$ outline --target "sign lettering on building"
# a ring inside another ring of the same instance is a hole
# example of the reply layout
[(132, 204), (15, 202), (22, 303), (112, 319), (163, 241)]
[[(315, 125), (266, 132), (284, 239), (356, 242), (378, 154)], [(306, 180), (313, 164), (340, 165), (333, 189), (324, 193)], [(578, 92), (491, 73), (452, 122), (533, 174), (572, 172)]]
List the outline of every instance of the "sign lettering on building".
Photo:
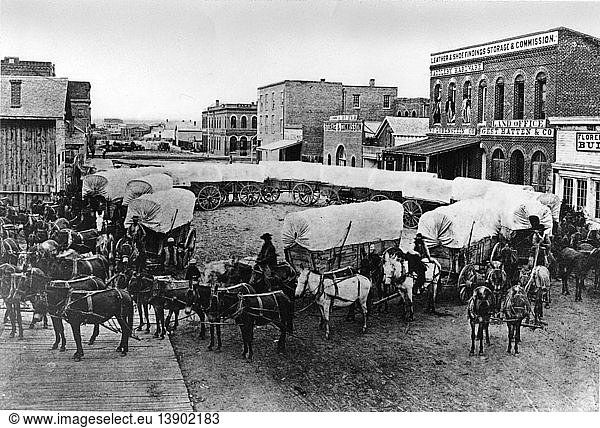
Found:
[(434, 127), (429, 128), (429, 133), (437, 134), (441, 134), (464, 135), (475, 135), (476, 133), (475, 128), (463, 127), (454, 128)]
[(516, 127), (484, 127), (480, 129), (480, 135), (505, 136), (528, 137), (554, 137), (554, 128), (545, 128), (523, 127), (518, 128)]
[(301, 129), (288, 128), (284, 128), (284, 139), (287, 140), (291, 140), (302, 141), (303, 137), (303, 130)]
[(353, 121), (358, 120), (358, 115), (338, 115), (334, 116), (330, 116), (330, 121)]
[(600, 153), (600, 132), (586, 132), (582, 133), (576, 133), (576, 151), (591, 152), (596, 152)]
[(357, 132), (362, 131), (362, 122), (325, 122), (324, 125), (324, 131), (343, 132)]
[(463, 65), (444, 68), (441, 69), (431, 70), (431, 77), (438, 77), (442, 76), (464, 74), (474, 72), (479, 72), (483, 71), (484, 67), (484, 63), (474, 63), (472, 64), (467, 64)]
[(493, 127), (514, 128), (547, 128), (547, 119), (539, 119), (537, 120), (494, 120), (492, 125)]
[(459, 61), (470, 60), (485, 57), (513, 53), (539, 48), (558, 45), (558, 31), (553, 31), (544, 33), (512, 39), (504, 41), (482, 45), (480, 46), (431, 55), (431, 65), (436, 65)]

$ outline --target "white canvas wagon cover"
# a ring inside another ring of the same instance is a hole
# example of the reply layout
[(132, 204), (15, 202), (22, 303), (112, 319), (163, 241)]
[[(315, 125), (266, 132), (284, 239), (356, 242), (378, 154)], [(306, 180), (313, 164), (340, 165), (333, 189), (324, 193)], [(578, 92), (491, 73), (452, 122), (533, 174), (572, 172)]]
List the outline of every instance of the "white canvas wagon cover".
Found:
[[(387, 240), (401, 239), (403, 227), (403, 207), (401, 203), (389, 200), (384, 201), (355, 203), (344, 205), (336, 205), (320, 208), (316, 208), (288, 214), (285, 218), (282, 233), (282, 239), (285, 248), (289, 248), (297, 244), (310, 251), (320, 251), (346, 245)], [(343, 241), (348, 231), (348, 235), (345, 242)], [(349, 232), (348, 227), (352, 221)]]
[(194, 193), (185, 189), (173, 188), (171, 189), (143, 195), (131, 202), (128, 207), (126, 218), (124, 223), (126, 228), (132, 224), (132, 217), (136, 215), (140, 217), (140, 223), (149, 229), (159, 233), (166, 233), (173, 229), (184, 225), (192, 221), (195, 203), (195, 198)]
[(262, 183), (267, 179), (266, 171), (262, 165), (258, 164), (237, 163), (233, 164), (219, 164), (223, 182), (237, 182), (244, 181)]
[(123, 198), (122, 204), (126, 206), (133, 200), (144, 194), (154, 193), (158, 191), (167, 190), (172, 188), (173, 182), (172, 178), (168, 175), (164, 174), (151, 174), (143, 177), (130, 180), (127, 184)]
[(175, 164), (165, 165), (165, 173), (172, 177), (173, 182), (173, 186), (177, 186), (190, 187), (193, 182), (204, 183), (219, 183), (223, 181), (223, 175), (221, 171), (221, 164), (200, 162), (198, 163)]
[(444, 203), (450, 203), (452, 190), (452, 180), (438, 179), (436, 174), (424, 172), (400, 171), (394, 171), (374, 169), (368, 187), (374, 190), (387, 191), (401, 191), (404, 199), (413, 199)]
[(462, 177), (457, 177), (451, 181), (453, 181), (452, 190), (452, 199), (458, 201), (468, 199), (472, 199), (486, 196), (489, 192), (495, 195), (499, 195), (504, 192), (525, 191), (533, 192), (533, 187), (526, 185), (507, 184), (503, 182), (487, 180)]
[(122, 168), (103, 171), (93, 174), (84, 177), (82, 185), (82, 197), (91, 196), (102, 196), (108, 201), (113, 201), (121, 199), (124, 195), (126, 186), (130, 180), (152, 174), (161, 173), (165, 170), (160, 167), (141, 167), (139, 168)]

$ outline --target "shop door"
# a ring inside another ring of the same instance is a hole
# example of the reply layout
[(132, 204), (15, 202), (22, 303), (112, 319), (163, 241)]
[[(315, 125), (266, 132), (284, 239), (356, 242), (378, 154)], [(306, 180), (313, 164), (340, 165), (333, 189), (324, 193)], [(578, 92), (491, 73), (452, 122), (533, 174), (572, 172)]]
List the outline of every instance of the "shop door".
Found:
[(515, 150), (512, 154), (510, 158), (510, 184), (524, 184), (524, 158), (523, 153), (519, 150)]

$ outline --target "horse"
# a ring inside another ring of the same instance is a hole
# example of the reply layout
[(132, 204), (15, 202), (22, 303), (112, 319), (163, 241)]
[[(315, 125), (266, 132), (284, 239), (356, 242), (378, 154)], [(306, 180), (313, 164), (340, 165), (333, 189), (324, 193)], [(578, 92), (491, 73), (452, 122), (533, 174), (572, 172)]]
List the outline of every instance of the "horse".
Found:
[(110, 266), (114, 264), (115, 256), (115, 247), (114, 238), (112, 234), (106, 233), (102, 233), (99, 237), (96, 243), (96, 254), (101, 255), (106, 258)]
[(75, 248), (82, 252), (93, 252), (96, 248), (96, 242), (99, 235), (98, 231), (96, 229), (92, 229), (80, 231), (76, 231), (71, 229), (53, 231), (49, 237), (60, 245), (61, 249)]
[[(273, 292), (258, 294), (242, 294), (238, 295), (238, 306), (233, 318), (240, 327), (243, 341), (243, 356), (248, 362), (252, 362), (253, 356), (253, 337), (254, 325), (262, 325), (273, 324), (280, 329), (280, 336), (277, 342), (277, 348), (278, 352), (285, 352), (285, 340), (288, 333), (293, 334), (293, 309), (292, 302), (282, 290), (273, 291)], [(366, 319), (366, 300), (363, 313)]]
[[(53, 281), (49, 281), (42, 285), (38, 283), (32, 290), (35, 294), (31, 301), (34, 307), (34, 315), (32, 322), (39, 320), (42, 315), (45, 319), (47, 311), (44, 311), (40, 305), (43, 301), (43, 296), (48, 286), (57, 287), (64, 287), (79, 291), (94, 291), (106, 289), (106, 284), (100, 279), (94, 276), (90, 276), (68, 281), (57, 280)], [(53, 328), (55, 335), (55, 341), (50, 349), (53, 350), (59, 349), (59, 352), (64, 352), (66, 349), (66, 340), (64, 332), (64, 328), (61, 317), (50, 312)], [(99, 333), (99, 324), (95, 323), (92, 335), (88, 341), (88, 345), (93, 345)], [(35, 310), (36, 306), (40, 311)], [(62, 345), (58, 348), (59, 343)]]
[(531, 306), (525, 292), (524, 288), (517, 284), (509, 289), (504, 299), (501, 307), (501, 311), (505, 318), (508, 330), (508, 342), (507, 353), (511, 353), (513, 339), (514, 341), (514, 350), (516, 356), (519, 352), (518, 345), (521, 341), (520, 333), (522, 321), (526, 318), (528, 318), (531, 312)]
[(133, 316), (133, 302), (131, 297), (126, 291), (112, 288), (96, 291), (77, 291), (68, 286), (58, 286), (48, 285), (44, 294), (38, 301), (34, 310), (38, 314), (42, 311), (46, 311), (53, 315), (59, 320), (64, 317), (71, 326), (77, 349), (73, 357), (76, 361), (80, 361), (84, 355), (81, 339), (80, 325), (84, 323), (92, 323), (97, 325), (115, 317), (121, 327), (121, 339), (116, 351), (125, 356), (128, 351), (128, 339), (132, 332)]
[[(140, 320), (140, 324), (136, 329), (136, 331), (141, 331), (144, 324), (144, 315), (146, 320), (146, 333), (150, 333), (149, 307), (154, 279), (152, 276), (142, 273), (133, 273), (129, 278), (127, 285), (127, 289), (128, 289), (137, 306)], [(126, 276), (126, 273), (121, 272), (116, 275)], [(158, 317), (155, 310), (155, 315)]]
[(293, 304), (293, 302), (296, 285), (297, 274), (293, 267), (287, 262), (277, 263), (277, 266), (271, 269), (272, 277), (272, 283), (270, 288), (265, 280), (262, 268), (256, 263), (251, 269), (251, 275), (247, 282), (255, 289), (257, 293), (264, 293), (277, 290), (282, 290)]
[(331, 307), (347, 307), (353, 305), (356, 301), (360, 304), (363, 315), (363, 325), (362, 329), (363, 333), (367, 331), (367, 300), (372, 284), (370, 280), (366, 277), (358, 274), (342, 279), (329, 278), (322, 274), (315, 273), (301, 264), (297, 285), (295, 292), (295, 297), (298, 298), (307, 293), (314, 297), (319, 308), (321, 315), (320, 328), (325, 328), (325, 338), (329, 340), (330, 332), (329, 323)]
[[(486, 345), (490, 347), (489, 332), (489, 322), (495, 307), (494, 300), (494, 294), (487, 286), (478, 286), (473, 291), (473, 293), (467, 304), (467, 317), (469, 321), (471, 329), (471, 346), (469, 355), (473, 356), (475, 349), (475, 343), (476, 337), (479, 341), (479, 355), (483, 355), (483, 337), (485, 332)], [(477, 335), (475, 332), (476, 325), (478, 325)]]
[[(14, 304), (13, 308), (20, 331), (22, 328), (21, 302), (32, 301), (35, 294), (39, 293), (42, 288), (51, 280), (40, 268), (33, 267), (26, 271), (18, 271), (12, 274), (11, 283), (11, 288), (9, 298)], [(45, 315), (43, 321), (44, 328), (48, 328), (48, 321)], [(33, 330), (35, 322), (40, 320), (32, 319), (29, 328)]]
[(534, 322), (537, 324), (542, 317), (543, 319), (543, 312), (544, 302), (547, 309), (550, 302), (550, 288), (551, 282), (549, 269), (542, 265), (536, 266), (530, 272), (525, 269), (521, 271), (521, 277), (519, 283), (525, 290), (526, 295), (533, 304)]
[(4, 263), (8, 263), (14, 265), (18, 265), (18, 257), (21, 249), (15, 239), (11, 238), (0, 238), (0, 264)]
[(408, 261), (399, 258), (400, 252), (385, 251), (382, 267), (383, 271), (383, 280), (384, 286), (389, 288), (394, 287), (394, 292), (399, 292), (404, 302), (404, 314), (406, 322), (414, 320), (413, 298), (414, 277), (408, 274)]
[(234, 257), (228, 259), (213, 261), (206, 264), (202, 273), (201, 281), (213, 284), (215, 283), (231, 285), (249, 281), (253, 271), (252, 265), (241, 261), (238, 257)]
[[(212, 287), (210, 285), (197, 283), (187, 289), (184, 312), (186, 316), (190, 316), (193, 310), (199, 315), (201, 323), (199, 339), (205, 339), (206, 331), (206, 322), (208, 319), (207, 314), (210, 301)], [(211, 325), (211, 336), (214, 345), (214, 332), (213, 325)], [(219, 331), (219, 343), (220, 341), (220, 329)]]
[(508, 277), (504, 269), (502, 262), (496, 261), (490, 261), (487, 270), (485, 277), (485, 286), (491, 290), (494, 296), (495, 307), (494, 308), (494, 312), (499, 312), (499, 306), (500, 298), (503, 294), (509, 283), (508, 281)]
[(591, 268), (597, 266), (600, 262), (600, 248), (596, 248), (588, 254), (584, 254), (569, 247), (562, 250), (559, 254), (559, 260), (562, 282), (563, 285), (561, 294), (565, 295), (569, 295), (568, 282), (569, 276), (573, 273), (575, 277), (576, 290), (575, 295), (575, 301), (582, 301), (581, 293), (584, 286), (584, 282), (587, 275)]
[(18, 313), (20, 317), (20, 308), (15, 308), (15, 301), (11, 298), (12, 284), (12, 275), (17, 273), (17, 267), (11, 264), (5, 263), (0, 265), (0, 295), (5, 302), (6, 312), (4, 318), (5, 323), (9, 317), (12, 329), (10, 335), (11, 338), (15, 337), (17, 325), (19, 326), (19, 339), (23, 339), (23, 329), (21, 320), (17, 324), (16, 315)]
[[(519, 260), (517, 250), (513, 249), (506, 244), (499, 252), (499, 260), (506, 275), (506, 280), (508, 284), (513, 284), (518, 278), (519, 268)], [(489, 260), (494, 261), (494, 253)]]
[(73, 259), (57, 257), (50, 260), (48, 271), (49, 275), (54, 279), (68, 280), (80, 275), (92, 275), (101, 278), (102, 280), (106, 280), (108, 276), (108, 262), (104, 256), (100, 255), (91, 256), (73, 260)]
[[(154, 337), (159, 337), (164, 340), (166, 332), (169, 328), (170, 318), (174, 313), (175, 317), (172, 331), (177, 330), (179, 311), (185, 309), (186, 304), (185, 300), (189, 286), (187, 280), (175, 280), (170, 277), (159, 277), (152, 280), (149, 302), (154, 307), (157, 327)], [(169, 312), (165, 320), (164, 309), (168, 309)], [(146, 278), (146, 284), (149, 284), (149, 277)], [(147, 290), (147, 285), (143, 289)]]
[[(197, 297), (203, 300), (198, 302), (200, 306), (206, 307), (206, 312), (210, 325), (210, 330), (211, 338), (208, 350), (212, 350), (214, 346), (215, 328), (216, 326), (217, 344), (217, 351), (221, 349), (221, 328), (220, 324), (222, 320), (230, 318), (236, 313), (238, 306), (238, 295), (243, 294), (255, 294), (254, 288), (248, 284), (244, 283), (221, 288), (216, 285), (211, 287), (208, 305), (206, 305), (203, 299), (206, 297), (206, 290), (202, 288), (197, 289)], [(242, 335), (244, 338), (244, 331), (242, 330)]]

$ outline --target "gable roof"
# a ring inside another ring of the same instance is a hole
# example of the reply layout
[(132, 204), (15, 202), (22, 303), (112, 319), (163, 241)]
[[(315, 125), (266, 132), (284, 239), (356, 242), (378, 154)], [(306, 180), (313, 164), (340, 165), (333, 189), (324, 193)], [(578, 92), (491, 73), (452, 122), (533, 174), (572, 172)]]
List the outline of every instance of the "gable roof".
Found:
[(375, 137), (379, 138), (384, 129), (389, 125), (393, 135), (417, 136), (421, 136), (425, 137), (427, 132), (429, 132), (429, 118), (423, 118), (402, 117), (390, 116), (386, 116), (384, 120), (380, 125), (375, 133)]
[[(2, 76), (1, 81), (1, 93), (0, 116), (4, 118), (32, 118), (57, 119), (64, 118), (68, 83), (68, 79), (64, 78), (43, 77), (33, 76)], [(21, 81), (21, 107), (11, 107), (11, 81)]]

